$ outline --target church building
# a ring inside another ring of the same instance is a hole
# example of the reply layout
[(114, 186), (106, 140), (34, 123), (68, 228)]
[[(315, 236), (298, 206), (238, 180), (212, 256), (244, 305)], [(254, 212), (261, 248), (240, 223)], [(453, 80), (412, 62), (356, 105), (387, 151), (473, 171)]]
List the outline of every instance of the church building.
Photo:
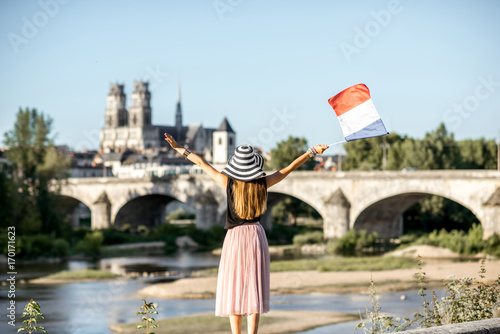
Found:
[(175, 122), (173, 126), (159, 125), (154, 125), (150, 122), (152, 118), (151, 99), (151, 94), (148, 88), (148, 82), (134, 82), (134, 92), (131, 95), (131, 106), (127, 109), (126, 102), (126, 96), (124, 92), (124, 85), (116, 84), (111, 84), (109, 93), (107, 97), (107, 106), (105, 112), (105, 128), (101, 130), (101, 149), (103, 153), (120, 152), (129, 150), (139, 152), (169, 148), (169, 144), (164, 139), (164, 132), (170, 133), (181, 146), (187, 145), (191, 151), (195, 152), (214, 164), (225, 164), (235, 148), (236, 134), (225, 117), (217, 129), (211, 128), (205, 128), (201, 125), (184, 125), (182, 119), (182, 110), (179, 86), (177, 93), (177, 102), (175, 114)]

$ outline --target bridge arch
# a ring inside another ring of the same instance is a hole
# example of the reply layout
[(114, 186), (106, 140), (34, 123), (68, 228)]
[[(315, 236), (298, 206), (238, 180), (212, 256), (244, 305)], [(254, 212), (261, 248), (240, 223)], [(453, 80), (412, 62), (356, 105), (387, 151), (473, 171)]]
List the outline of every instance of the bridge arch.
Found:
[(285, 191), (276, 190), (272, 189), (274, 190), (268, 190), (268, 208), (271, 203), (271, 207), (278, 203), (282, 200), (288, 197), (291, 197), (299, 200), (303, 202), (311, 207), (319, 213), (322, 217), (323, 219), (323, 214), (321, 210), (322, 208), (313, 201), (312, 202), (309, 198), (297, 194)]
[(69, 191), (73, 189), (62, 188), (60, 191), (56, 192), (56, 196), (70, 198), (82, 203), (89, 208), (93, 207), (92, 206), (92, 199), (88, 196), (81, 196), (81, 195), (74, 192), (75, 191)]
[(151, 194), (146, 194), (141, 196), (137, 196), (129, 200), (120, 207), (119, 208), (114, 218), (112, 226), (118, 228), (125, 224), (129, 224), (135, 228), (140, 225), (144, 225), (151, 227), (162, 224), (165, 220), (166, 214), (165, 210), (167, 205), (171, 202), (178, 199), (165, 194), (157, 194), (153, 193)]
[(351, 221), (350, 229), (363, 229), (372, 232), (376, 231), (381, 237), (387, 238), (399, 236), (403, 234), (403, 215), (405, 211), (418, 202), (423, 199), (433, 195), (441, 197), (457, 203), (466, 208), (473, 213), (478, 220), (482, 223), (478, 214), (472, 207), (453, 196), (444, 196), (436, 192), (400, 192), (374, 200), (362, 209)]
[[(184, 203), (188, 203), (188, 196), (184, 193), (178, 193), (174, 191), (170, 188), (158, 187), (153, 187), (149, 188), (145, 187), (139, 188), (139, 187), (134, 189), (113, 197), (113, 200), (110, 215), (110, 222), (112, 226), (118, 226), (115, 224), (119, 211), (130, 202), (145, 196), (163, 196), (167, 198), (170, 198), (165, 205), (174, 200)], [(158, 202), (163, 203), (163, 200)], [(159, 199), (157, 197), (156, 201)]]
[(315, 203), (314, 205), (307, 199), (302, 196), (297, 196), (284, 191), (270, 190), (272, 191), (268, 191), (267, 209), (262, 218), (262, 224), (266, 229), (270, 230), (272, 227), (272, 210), (274, 206), (287, 198), (293, 198), (298, 200), (306, 204), (316, 211), (320, 215), (323, 220), (324, 218), (324, 213), (321, 212), (319, 207)]
[(57, 210), (67, 217), (65, 218), (68, 219), (72, 227), (76, 228), (81, 227), (81, 218), (88, 218), (88, 222), (90, 223), (91, 208), (88, 204), (76, 197), (58, 193), (60, 194), (56, 194), (56, 201), (55, 205)]

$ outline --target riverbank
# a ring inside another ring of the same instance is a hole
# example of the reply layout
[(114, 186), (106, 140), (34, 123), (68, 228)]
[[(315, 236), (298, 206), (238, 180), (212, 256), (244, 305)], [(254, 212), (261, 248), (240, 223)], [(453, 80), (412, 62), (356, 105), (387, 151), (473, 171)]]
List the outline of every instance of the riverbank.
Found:
[[(266, 334), (294, 333), (300, 332), (322, 326), (358, 319), (359, 315), (331, 312), (309, 311), (272, 311), (261, 316), (259, 327), (259, 333)], [(166, 319), (157, 320), (155, 323), (159, 325), (157, 332), (168, 331), (169, 334), (181, 334), (188, 333), (192, 334), (203, 333), (219, 334), (228, 333), (229, 329), (229, 322), (227, 317), (215, 317), (213, 313), (204, 313)], [(135, 323), (110, 326), (110, 330), (123, 334), (130, 334), (137, 333), (137, 326), (140, 322)], [(246, 320), (244, 316), (242, 327), (246, 329)]]
[[(305, 271), (271, 272), (271, 294), (299, 294), (315, 292), (326, 293), (369, 293), (370, 278), (373, 278), (378, 292), (402, 291), (417, 288), (415, 274), (419, 268), (414, 268), (377, 271), (333, 272)], [(189, 299), (194, 298), (214, 298), (216, 290), (217, 280), (216, 274), (211, 276), (180, 279), (173, 282), (155, 284), (140, 290), (136, 293), (142, 298)], [(423, 269), (429, 282), (428, 288), (432, 289), (442, 285), (442, 280), (448, 280), (450, 275), (457, 277), (478, 277), (480, 266), (479, 260), (469, 262), (436, 262), (424, 264)], [(500, 274), (500, 261), (486, 261), (486, 268), (485, 281), (494, 281)]]

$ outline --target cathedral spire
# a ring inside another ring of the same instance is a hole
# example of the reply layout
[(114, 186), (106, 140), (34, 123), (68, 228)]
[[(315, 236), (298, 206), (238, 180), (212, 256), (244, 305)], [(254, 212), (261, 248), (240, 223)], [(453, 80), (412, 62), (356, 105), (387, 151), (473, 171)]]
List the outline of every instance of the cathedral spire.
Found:
[(180, 84), (180, 80), (178, 80), (177, 91), (177, 104), (180, 104), (181, 96)]
[(182, 137), (182, 114), (181, 101), (180, 84), (180, 80), (178, 81), (177, 94), (177, 102), (175, 120), (175, 125), (177, 134), (176, 135), (176, 139), (181, 142), (182, 142), (183, 138)]

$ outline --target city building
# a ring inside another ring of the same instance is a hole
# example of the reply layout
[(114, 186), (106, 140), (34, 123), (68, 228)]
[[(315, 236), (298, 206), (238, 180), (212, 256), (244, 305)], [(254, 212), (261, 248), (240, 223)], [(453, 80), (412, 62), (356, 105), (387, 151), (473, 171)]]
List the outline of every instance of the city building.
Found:
[(341, 171), (341, 168), (342, 160), (344, 160), (346, 156), (344, 155), (318, 155), (314, 157), (314, 159), (316, 163), (314, 170), (319, 171)]
[(72, 151), (67, 145), (60, 145), (55, 147), (58, 152), (70, 157), (71, 161), (71, 168), (69, 171), (69, 177), (73, 178), (92, 177), (104, 177), (102, 176), (113, 177), (112, 170), (103, 166), (103, 162), (101, 157), (97, 151), (89, 151), (85, 150), (81, 152)]

